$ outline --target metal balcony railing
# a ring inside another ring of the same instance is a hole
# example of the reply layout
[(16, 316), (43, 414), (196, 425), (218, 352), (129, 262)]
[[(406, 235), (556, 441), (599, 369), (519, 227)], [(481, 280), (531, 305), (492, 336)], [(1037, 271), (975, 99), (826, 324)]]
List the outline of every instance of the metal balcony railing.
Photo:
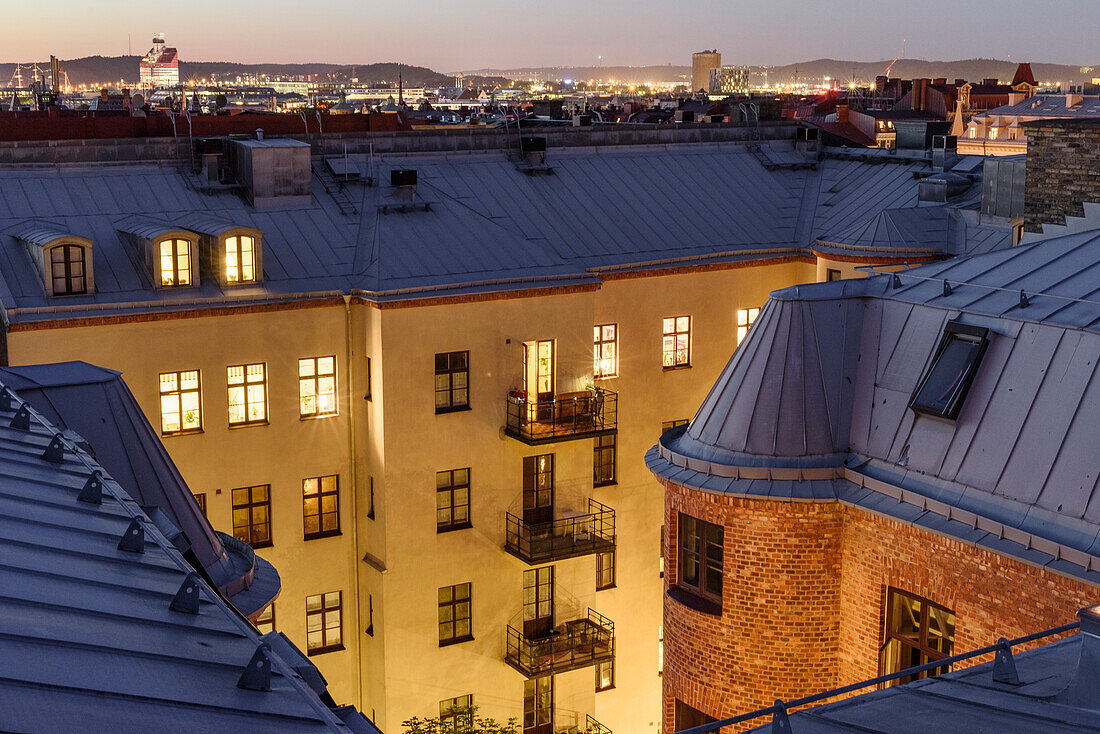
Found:
[(521, 517), (506, 512), (506, 535), (505, 550), (531, 565), (590, 554), (613, 551), (615, 546), (615, 511), (596, 500), (588, 499), (588, 514), (562, 518), (542, 523), (526, 524)]
[(584, 730), (585, 734), (612, 734), (612, 731), (589, 714), (586, 714), (586, 725)]
[(594, 387), (578, 392), (557, 394), (552, 400), (540, 402), (513, 395), (507, 396), (506, 434), (529, 445), (585, 438), (612, 433), (617, 430), (617, 393), (603, 388)]
[(514, 668), (529, 678), (578, 669), (614, 658), (614, 622), (590, 609), (587, 617), (568, 621), (553, 630), (545, 637), (537, 639), (528, 638), (520, 631), (508, 625), (507, 630), (506, 662)]

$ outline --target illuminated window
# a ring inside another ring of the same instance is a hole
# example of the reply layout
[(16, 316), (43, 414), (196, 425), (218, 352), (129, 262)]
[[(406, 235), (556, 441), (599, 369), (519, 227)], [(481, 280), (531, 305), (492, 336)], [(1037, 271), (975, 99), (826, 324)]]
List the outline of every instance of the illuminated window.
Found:
[(595, 667), (595, 691), (598, 692), (608, 690), (614, 688), (614, 661), (612, 660), (598, 662)]
[(335, 356), (299, 359), (300, 417), (311, 417), (335, 415), (337, 411), (335, 365)]
[(609, 434), (596, 437), (594, 441), (593, 472), (593, 486), (603, 486), (616, 484), (616, 434)]
[(600, 590), (609, 589), (615, 587), (615, 555), (613, 550), (609, 552), (596, 554), (596, 590)]
[(236, 488), (231, 491), (234, 537), (255, 548), (272, 546), (270, 507), (270, 485), (258, 485), (256, 486)]
[(167, 435), (202, 430), (200, 374), (198, 370), (160, 373), (160, 397), (162, 420), (162, 434)]
[(260, 634), (266, 634), (275, 630), (275, 603), (271, 602), (267, 607), (256, 619), (255, 625)]
[(306, 597), (306, 609), (307, 654), (312, 655), (344, 649), (342, 642), (342, 592), (338, 591)]
[(996, 140), (998, 136), (999, 131), (999, 127), (990, 127), (990, 140)]
[(471, 693), (466, 695), (443, 700), (439, 702), (440, 713), (439, 717), (441, 734), (456, 734), (460, 732), (473, 731), (474, 721), (473, 698)]
[(436, 414), (469, 409), (469, 393), (468, 389), (469, 371), (469, 351), (439, 353), (435, 355), (435, 398)]
[[(889, 587), (886, 602), (885, 641), (880, 654), (880, 668), (883, 675), (903, 670), (952, 656), (956, 620), (954, 612), (930, 601)], [(950, 668), (949, 664), (940, 668), (888, 682), (884, 686), (906, 683), (918, 678), (946, 673)]]
[(229, 283), (240, 283), (255, 282), (256, 278), (255, 267), (255, 239), (250, 236), (241, 235), (225, 238), (225, 280)]
[(339, 496), (338, 477), (333, 475), (303, 479), (303, 506), (304, 536), (306, 540), (340, 534), (339, 511)]
[(759, 314), (760, 308), (750, 308), (746, 309), (738, 309), (736, 313), (737, 327), (737, 337), (736, 344), (739, 346), (746, 337), (750, 326), (752, 325)]
[(452, 586), (438, 588), (438, 621), (439, 645), (443, 646), (473, 639), (471, 623), (471, 584), (469, 582)]
[(723, 576), (723, 527), (680, 513), (679, 518), (679, 573), (678, 584), (719, 600), (722, 596)]
[(664, 641), (663, 636), (663, 625), (658, 625), (657, 646), (657, 671), (658, 675), (663, 675), (663, 655), (664, 651), (663, 644)]
[(662, 365), (664, 369), (671, 369), (690, 366), (690, 332), (691, 316), (686, 316), (663, 318)]
[(229, 426), (267, 423), (266, 402), (266, 367), (264, 363), (231, 366), (227, 368)]
[(594, 326), (594, 378), (598, 379), (616, 377), (618, 368), (617, 331), (617, 323)]
[(85, 248), (78, 245), (60, 245), (53, 247), (50, 251), (50, 260), (53, 295), (71, 295), (87, 293), (85, 253)]
[(194, 493), (193, 495), (197, 504), (205, 518), (207, 516), (206, 493)]
[(437, 532), (442, 532), (470, 527), (470, 468), (459, 469), (437, 472)]
[(976, 138), (977, 132), (977, 131), (976, 127), (971, 126), (968, 131), (968, 137), (972, 139)]
[(160, 283), (161, 287), (187, 286), (192, 285), (191, 268), (191, 243), (186, 240), (178, 239), (171, 239), (160, 242)]
[(958, 417), (988, 344), (988, 329), (950, 322), (946, 326), (930, 366), (911, 397), (909, 407), (918, 412), (953, 420)]

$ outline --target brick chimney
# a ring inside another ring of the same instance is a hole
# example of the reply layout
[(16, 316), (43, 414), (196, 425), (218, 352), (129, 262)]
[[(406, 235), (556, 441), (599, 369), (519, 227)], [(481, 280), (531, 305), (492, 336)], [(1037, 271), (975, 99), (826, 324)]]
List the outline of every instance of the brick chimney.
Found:
[(837, 104), (836, 109), (837, 123), (845, 123), (849, 122), (849, 105), (845, 104)]

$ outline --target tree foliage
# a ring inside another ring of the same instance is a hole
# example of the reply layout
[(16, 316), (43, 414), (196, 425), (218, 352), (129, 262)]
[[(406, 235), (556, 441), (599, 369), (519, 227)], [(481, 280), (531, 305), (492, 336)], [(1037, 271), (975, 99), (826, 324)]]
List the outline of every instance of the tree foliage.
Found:
[(482, 717), (478, 715), (476, 706), (472, 706), (463, 711), (456, 722), (453, 717), (413, 717), (402, 722), (403, 734), (519, 734), (518, 722), (516, 718), (510, 718), (502, 724), (491, 718)]

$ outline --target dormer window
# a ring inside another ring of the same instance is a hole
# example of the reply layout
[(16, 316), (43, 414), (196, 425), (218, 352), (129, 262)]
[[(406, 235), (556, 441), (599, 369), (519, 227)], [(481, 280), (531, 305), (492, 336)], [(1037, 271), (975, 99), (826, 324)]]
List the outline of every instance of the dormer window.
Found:
[(88, 292), (87, 272), (84, 247), (79, 245), (63, 244), (52, 247), (49, 251), (50, 275), (52, 282), (52, 295), (69, 295), (84, 294)]
[(236, 235), (225, 238), (225, 279), (227, 283), (246, 283), (255, 282), (256, 278), (255, 269), (255, 238), (245, 235)]
[(192, 244), (188, 240), (180, 239), (169, 239), (161, 242), (159, 248), (159, 268), (160, 286), (165, 287), (192, 286)]
[(931, 364), (912, 395), (909, 405), (914, 411), (952, 420), (957, 419), (988, 344), (988, 330), (955, 322), (948, 322)]

